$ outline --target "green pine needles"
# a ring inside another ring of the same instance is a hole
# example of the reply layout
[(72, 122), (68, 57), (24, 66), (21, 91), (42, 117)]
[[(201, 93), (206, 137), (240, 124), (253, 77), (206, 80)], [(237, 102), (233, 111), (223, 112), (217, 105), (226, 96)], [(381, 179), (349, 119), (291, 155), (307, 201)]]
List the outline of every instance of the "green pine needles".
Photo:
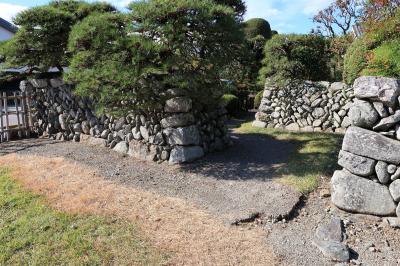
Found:
[(15, 23), (21, 26), (20, 30), (8, 47), (6, 54), (7, 61), (14, 65), (23, 65), (44, 70), (49, 67), (59, 67), (68, 66), (69, 70), (65, 75), (66, 80), (76, 85), (76, 94), (83, 96), (96, 98), (98, 111), (117, 112), (126, 112), (131, 110), (152, 111), (160, 108), (170, 89), (179, 89), (192, 98), (200, 106), (214, 106), (223, 94), (220, 71), (232, 62), (244, 43), (244, 35), (240, 24), (245, 7), (241, 0), (229, 1), (197, 0), (158, 0), (136, 1), (130, 4), (130, 13), (120, 13), (110, 6), (100, 3), (89, 4), (84, 2), (71, 0), (58, 0), (48, 5), (27, 10), (17, 16)]

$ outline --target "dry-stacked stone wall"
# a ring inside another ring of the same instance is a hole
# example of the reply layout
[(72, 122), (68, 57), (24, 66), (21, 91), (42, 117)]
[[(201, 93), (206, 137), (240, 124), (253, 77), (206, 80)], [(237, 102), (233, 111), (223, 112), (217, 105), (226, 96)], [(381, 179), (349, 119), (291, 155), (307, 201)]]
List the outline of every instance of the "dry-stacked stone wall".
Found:
[(354, 82), (354, 92), (356, 99), (349, 112), (352, 126), (346, 132), (338, 163), (344, 169), (335, 172), (331, 181), (332, 189), (332, 202), (339, 208), (352, 212), (384, 216), (400, 215), (400, 96), (400, 81), (395, 79), (380, 77), (361, 77)]
[(252, 126), (266, 128), (277, 128), (295, 131), (320, 132), (318, 131), (335, 132), (343, 132), (350, 124), (350, 120), (348, 116), (348, 112), (354, 97), (352, 88), (340, 82), (331, 83), (327, 82), (305, 82), (289, 88), (279, 89), (270, 85), (267, 81), (260, 106)]
[(192, 161), (203, 156), (209, 152), (222, 149), (229, 144), (225, 123), (226, 113), (223, 107), (211, 112), (207, 111), (196, 110), (191, 99), (178, 93), (165, 102), (163, 111), (136, 114), (132, 113), (124, 117), (117, 117), (106, 115), (97, 116), (93, 110), (95, 110), (94, 101), (75, 96), (73, 92), (73, 86), (65, 84), (60, 78), (55, 79), (34, 79), (21, 82), (20, 89), (29, 93), (32, 97), (31, 106), (32, 110), (33, 130), (38, 136), (48, 136), (59, 140), (85, 142), (91, 145), (98, 145), (111, 148), (118, 152), (141, 159), (152, 161), (168, 161), (172, 164)]

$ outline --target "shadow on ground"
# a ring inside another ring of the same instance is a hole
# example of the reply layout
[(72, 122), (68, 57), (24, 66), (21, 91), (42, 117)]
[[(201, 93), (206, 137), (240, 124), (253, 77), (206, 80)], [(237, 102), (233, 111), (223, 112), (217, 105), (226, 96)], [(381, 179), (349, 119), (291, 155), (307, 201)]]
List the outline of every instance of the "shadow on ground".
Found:
[(0, 156), (2, 156), (6, 155), (23, 151), (31, 148), (49, 145), (52, 144), (59, 143), (59, 141), (55, 141), (50, 139), (40, 138), (27, 138), (29, 139), (13, 140), (14, 141), (0, 143)]
[(240, 118), (231, 120), (229, 124), (231, 137), (235, 145), (224, 151), (212, 153), (197, 162), (181, 166), (182, 171), (201, 174), (218, 179), (235, 180), (258, 180), (265, 181), (280, 177), (287, 175), (295, 176), (300, 178), (315, 175), (315, 179), (318, 175), (330, 176), (338, 168), (337, 163), (337, 156), (339, 152), (343, 137), (337, 134), (315, 133), (298, 133), (279, 130), (267, 130), (248, 127), (245, 131), (239, 129), (243, 124), (251, 122), (254, 118), (253, 113), (248, 113)]

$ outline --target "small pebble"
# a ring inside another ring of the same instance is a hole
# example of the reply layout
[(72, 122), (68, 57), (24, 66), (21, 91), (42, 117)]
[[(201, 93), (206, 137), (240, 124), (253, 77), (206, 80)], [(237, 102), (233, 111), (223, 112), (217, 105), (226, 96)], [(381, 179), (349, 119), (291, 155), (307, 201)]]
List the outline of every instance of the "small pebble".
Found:
[(331, 196), (331, 194), (329, 190), (327, 189), (322, 189), (320, 192), (320, 198), (326, 198)]
[(388, 164), (387, 170), (389, 174), (394, 174), (395, 173), (397, 169), (396, 165), (390, 164), (389, 166)]
[(360, 261), (356, 260), (352, 259), (354, 260), (349, 261), (352, 263), (350, 264), (357, 265), (361, 265), (362, 263)]

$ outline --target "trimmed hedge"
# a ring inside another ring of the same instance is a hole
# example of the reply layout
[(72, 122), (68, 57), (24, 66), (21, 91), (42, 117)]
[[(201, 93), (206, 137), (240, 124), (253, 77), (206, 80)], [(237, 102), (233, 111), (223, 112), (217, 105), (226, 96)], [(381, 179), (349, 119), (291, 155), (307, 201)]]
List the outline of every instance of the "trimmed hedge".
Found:
[(240, 102), (238, 97), (232, 94), (224, 94), (221, 99), (222, 103), (222, 104), (230, 115), (232, 116), (238, 113), (240, 109)]
[(288, 86), (290, 83), (305, 80), (317, 81), (326, 80), (330, 80), (330, 74), (329, 63), (330, 59), (329, 42), (321, 36), (311, 35), (300, 35), (292, 34), (290, 35), (274, 35), (271, 40), (266, 43), (264, 50), (265, 56), (263, 62), (263, 68), (261, 69), (259, 79), (260, 85), (264, 85), (267, 78), (279, 87)]
[(244, 23), (244, 31), (247, 39), (252, 39), (257, 37), (258, 36), (262, 36), (267, 40), (271, 38), (272, 36), (271, 28), (269, 22), (264, 19), (260, 18), (254, 18), (249, 20)]

